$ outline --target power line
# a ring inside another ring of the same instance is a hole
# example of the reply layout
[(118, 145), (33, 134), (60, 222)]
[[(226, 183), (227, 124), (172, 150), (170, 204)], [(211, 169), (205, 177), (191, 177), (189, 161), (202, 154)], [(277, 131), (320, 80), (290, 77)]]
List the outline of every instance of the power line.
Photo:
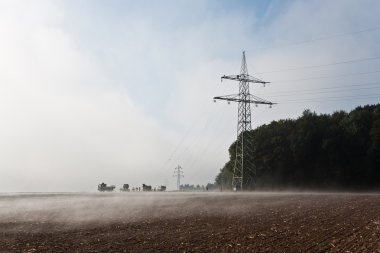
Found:
[(259, 72), (256, 74), (273, 73), (283, 72), (290, 71), (307, 69), (318, 68), (322, 67), (338, 65), (351, 63), (358, 62), (362, 62), (367, 61), (380, 59), (380, 56), (376, 56), (378, 57), (373, 57), (358, 59), (349, 60), (337, 62), (329, 63), (325, 64), (313, 65), (301, 67), (288, 68), (276, 70)]
[[(331, 39), (338, 37), (346, 36), (356, 34), (378, 30), (380, 29), (380, 27), (373, 27), (375, 28), (370, 28), (362, 30), (351, 32), (336, 34), (329, 35), (317, 38), (306, 40), (290, 43), (286, 43), (284, 44), (261, 48), (262, 49), (279, 47), (295, 45), (308, 43), (316, 41)], [(263, 72), (259, 72), (259, 74), (281, 72), (297, 70), (314, 68), (344, 64), (356, 62), (360, 62), (379, 59), (380, 56), (374, 57), (360, 59), (356, 59), (338, 62), (323, 64), (308, 66), (292, 68), (283, 69)], [(276, 82), (284, 82), (303, 81), (308, 80), (341, 77), (359, 75), (369, 74), (376, 73), (380, 72), (380, 71), (373, 71), (369, 72), (356, 73), (340, 75), (327, 76), (317, 77), (298, 79), (278, 81)], [(194, 120), (194, 124), (189, 127), (185, 133), (183, 137), (179, 142), (169, 157), (162, 166), (162, 168), (166, 166), (168, 162), (170, 162), (178, 151), (194, 127), (198, 122)], [(201, 109), (199, 114), (203, 113), (205, 109), (206, 103)]]
[[(222, 111), (218, 110), (218, 111), (205, 115), (207, 116), (206, 120), (201, 128), (199, 128), (201, 133), (202, 132), (206, 131), (209, 127), (213, 127), (216, 125), (217, 127), (221, 125), (220, 122), (224, 115)], [(182, 158), (185, 153), (192, 147), (198, 144), (201, 139), (202, 135), (198, 134), (192, 140), (177, 156), (173, 156), (171, 160), (173, 161), (179, 162)], [(195, 120), (196, 123), (200, 126), (201, 126), (201, 121), (199, 120)]]
[[(222, 113), (222, 111), (218, 110), (209, 117), (211, 120), (207, 122), (213, 124), (208, 124), (204, 126), (201, 132), (205, 131), (209, 127), (213, 127), (213, 129), (212, 133), (215, 134), (216, 134), (218, 129), (222, 126), (221, 121), (222, 123), (225, 122), (221, 120), (224, 116), (225, 114)], [(200, 151), (203, 149), (205, 141), (200, 134), (198, 136), (194, 138), (193, 142), (189, 145), (189, 149), (192, 146), (197, 146), (200, 140), (202, 140), (203, 145), (199, 148), (197, 148), (197, 150), (196, 154), (200, 153), (204, 153)], [(190, 164), (192, 165), (195, 159), (194, 157), (191, 159), (187, 159), (188, 164)], [(215, 138), (211, 138), (212, 141)]]
[[(198, 143), (202, 136), (199, 133), (186, 148), (178, 155), (177, 160), (181, 160), (180, 159), (186, 152), (187, 151), (193, 146), (197, 143)], [(201, 132), (203, 132), (215, 121), (216, 117), (214, 116), (218, 114), (214, 113), (210, 115), (212, 116), (211, 117), (207, 117), (207, 120), (201, 129), (200, 133)], [(223, 116), (223, 114), (220, 115)]]
[(218, 136), (221, 136), (220, 131), (222, 128), (222, 131), (225, 130), (228, 125), (224, 119), (224, 121), (222, 120), (224, 115), (225, 114), (221, 113), (220, 116), (217, 121), (219, 123), (215, 129), (214, 130), (212, 135), (212, 138), (209, 138), (208, 142), (203, 142), (203, 144), (198, 150), (195, 156), (192, 157), (188, 164), (189, 164), (189, 168), (193, 168), (198, 164), (199, 160), (198, 158), (197, 160), (198, 154), (206, 154), (209, 148), (214, 141)]
[(379, 73), (380, 71), (380, 70), (376, 70), (376, 71), (363, 72), (353, 73), (337, 75), (324, 76), (316, 77), (306, 78), (296, 79), (284, 80), (272, 81), (275, 82), (279, 83), (288, 82), (301, 81), (312, 80), (319, 79), (336, 78), (349, 76), (362, 75), (368, 74)]
[(327, 97), (319, 98), (307, 98), (291, 100), (287, 100), (281, 101), (281, 103), (285, 103), (302, 102), (321, 102), (333, 100), (339, 100), (351, 99), (366, 98), (379, 98), (380, 94), (362, 94), (364, 95), (346, 96)]
[(281, 97), (293, 95), (300, 95), (317, 94), (331, 93), (342, 92), (349, 91), (364, 90), (373, 89), (377, 89), (380, 87), (362, 87), (360, 88), (346, 89), (325, 91), (309, 92), (304, 92), (302, 93), (298, 92), (283, 94), (271, 96), (272, 97)]
[[(174, 150), (173, 150), (171, 154), (168, 158), (162, 165), (160, 168), (161, 171), (171, 160), (172, 160), (174, 156), (178, 151), (181, 146), (190, 133), (198, 122), (199, 121), (194, 120), (193, 124), (188, 127), (184, 135), (178, 143)], [(196, 114), (197, 116), (203, 114), (203, 113), (211, 103), (208, 102), (210, 101), (206, 101), (202, 106), (198, 113)], [(213, 94), (219, 85), (216, 85), (211, 94)], [(207, 104), (208, 103), (210, 104)]]
[(273, 48), (284, 47), (297, 45), (309, 43), (317, 41), (319, 41), (331, 39), (357, 34), (374, 31), (379, 30), (380, 30), (380, 27), (372, 27), (374, 28), (370, 28), (362, 30), (352, 32), (340, 33), (323, 36), (312, 39), (305, 40), (288, 43), (280, 44), (266, 47), (262, 47), (254, 48), (256, 50), (270, 49)]
[[(375, 27), (352, 32), (342, 33), (329, 35), (313, 39), (284, 44), (261, 48), (259, 49), (263, 49), (279, 47), (288, 46), (307, 43), (315, 41), (324, 40), (350, 35), (379, 30), (380, 27)], [(380, 58), (380, 56), (378, 57), (367, 58), (361, 59), (357, 59), (345, 61), (326, 64), (317, 65), (301, 67), (295, 68), (291, 68), (271, 71), (261, 72), (257, 74), (267, 73), (271, 73), (287, 71), (302, 69), (314, 68), (333, 65), (344, 64), (352, 62), (358, 62), (363, 61), (374, 60)], [(168, 162), (172, 159), (179, 149), (189, 134), (192, 130), (196, 123), (196, 122), (188, 128), (183, 137), (179, 142), (169, 157), (162, 166), (162, 168), (166, 166)], [(380, 71), (375, 71), (373, 72), (357, 73), (353, 74), (334, 76), (317, 77), (311, 78), (299, 79), (279, 81), (280, 82), (284, 82), (297, 81), (306, 80), (319, 79), (335, 77), (358, 75), (380, 72)], [(203, 113), (204, 105), (200, 111)]]
[[(292, 94), (296, 92), (311, 91), (328, 90), (335, 89), (339, 89), (347, 87), (353, 87), (371, 85), (369, 86), (374, 85), (376, 86), (380, 84), (380, 82), (374, 82), (370, 83), (356, 84), (348, 85), (344, 85), (328, 87), (323, 88), (309, 89), (293, 90), (282, 92), (273, 92), (265, 93), (265, 95), (280, 94)], [(264, 95), (262, 94), (257, 94), (260, 95)]]
[[(222, 138), (220, 138), (221, 140), (216, 146), (218, 147), (215, 156), (213, 157), (217, 159), (214, 160), (219, 160), (218, 158), (220, 157), (223, 151), (226, 151), (225, 146), (226, 145), (224, 145), (226, 141)], [(219, 136), (225, 136), (226, 131), (228, 128), (226, 127), (230, 124), (224, 124), (222, 130), (223, 131), (214, 131), (214, 135)], [(210, 147), (211, 142), (210, 141), (206, 144), (206, 148), (204, 148), (201, 153), (206, 155)], [(193, 160), (191, 164), (191, 167), (196, 167), (196, 165), (198, 165), (199, 160)], [(258, 114), (256, 114), (256, 118), (260, 117), (263, 113), (267, 113), (265, 109), (264, 111), (262, 111)], [(228, 147), (235, 141), (233, 140), (234, 141), (229, 141), (227, 145), (227, 154), (228, 152)], [(210, 138), (213, 139), (215, 138)]]

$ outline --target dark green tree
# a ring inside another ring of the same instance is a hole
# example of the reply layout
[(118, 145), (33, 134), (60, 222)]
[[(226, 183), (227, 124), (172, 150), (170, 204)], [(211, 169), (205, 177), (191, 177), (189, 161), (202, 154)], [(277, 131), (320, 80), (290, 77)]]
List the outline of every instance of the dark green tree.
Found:
[[(380, 105), (369, 105), (362, 107), (358, 107), (348, 113), (341, 111), (335, 112), (330, 115), (324, 114), (317, 114), (306, 109), (299, 118), (274, 121), (267, 125), (263, 125), (249, 132), (243, 134), (252, 140), (253, 150), (253, 159), (250, 163), (251, 167), (246, 170), (244, 174), (246, 189), (275, 189), (292, 188), (315, 189), (357, 189), (361, 190), (380, 189)], [(230, 159), (220, 171), (215, 180), (218, 187), (230, 188), (231, 184), (236, 153), (236, 141), (229, 148)]]

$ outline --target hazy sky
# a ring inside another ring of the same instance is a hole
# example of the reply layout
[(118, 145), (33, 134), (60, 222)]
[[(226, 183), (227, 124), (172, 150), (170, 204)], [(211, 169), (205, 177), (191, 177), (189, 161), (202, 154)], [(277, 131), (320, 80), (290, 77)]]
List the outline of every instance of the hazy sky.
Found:
[(236, 74), (240, 71), (241, 53), (246, 50), (249, 73), (270, 82), (266, 87), (251, 85), (251, 92), (279, 104), (270, 109), (266, 106), (253, 108), (253, 127), (283, 118), (296, 118), (307, 108), (320, 113), (330, 113), (337, 110), (350, 110), (359, 105), (379, 103), (380, 89), (380, 1), (317, 0), (313, 1), (121, 1), (6, 1), (0, 0), (0, 191), (95, 191), (98, 183), (103, 181), (109, 184), (139, 186), (143, 183), (155, 186), (167, 183), (170, 188), (176, 186), (172, 171), (178, 164), (182, 166), (185, 174), (184, 183), (197, 184), (212, 182), (219, 170), (228, 159), (227, 149), (236, 137), (237, 104), (213, 103), (212, 96), (237, 93), (237, 82), (219, 82), (223, 74)]

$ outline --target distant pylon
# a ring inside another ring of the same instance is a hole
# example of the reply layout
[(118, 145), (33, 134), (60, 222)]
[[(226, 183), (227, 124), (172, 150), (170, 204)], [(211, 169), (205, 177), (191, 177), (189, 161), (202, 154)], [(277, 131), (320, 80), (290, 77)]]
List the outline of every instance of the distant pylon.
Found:
[(178, 165), (174, 170), (174, 177), (177, 177), (177, 191), (181, 190), (180, 189), (180, 183), (181, 177), (184, 177), (183, 172), (183, 171), (182, 167)]
[[(245, 54), (244, 50), (241, 65), (241, 73), (237, 75), (222, 76), (221, 79), (227, 79), (237, 81), (239, 81), (239, 93), (231, 95), (221, 96), (214, 97), (214, 100), (224, 100), (238, 102), (238, 119), (237, 130), (236, 153), (236, 157), (233, 171), (232, 186), (233, 190), (244, 190), (246, 185), (249, 184), (255, 186), (256, 180), (256, 171), (253, 165), (253, 151), (251, 117), (251, 111), (250, 104), (252, 103), (256, 105), (261, 104), (267, 104), (271, 106), (276, 103), (271, 102), (250, 94), (249, 89), (249, 83), (259, 83), (264, 85), (270, 82), (266, 82), (254, 77), (250, 76), (248, 72)], [(249, 171), (250, 175), (246, 179), (245, 177)], [(253, 179), (253, 183), (249, 182)]]

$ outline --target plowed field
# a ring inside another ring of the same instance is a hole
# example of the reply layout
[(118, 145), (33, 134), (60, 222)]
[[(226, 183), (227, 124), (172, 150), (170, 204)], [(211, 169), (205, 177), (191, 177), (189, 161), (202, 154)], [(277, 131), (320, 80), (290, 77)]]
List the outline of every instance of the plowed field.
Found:
[(0, 252), (380, 252), (380, 194), (289, 193), (105, 193), (97, 194), (0, 194)]

